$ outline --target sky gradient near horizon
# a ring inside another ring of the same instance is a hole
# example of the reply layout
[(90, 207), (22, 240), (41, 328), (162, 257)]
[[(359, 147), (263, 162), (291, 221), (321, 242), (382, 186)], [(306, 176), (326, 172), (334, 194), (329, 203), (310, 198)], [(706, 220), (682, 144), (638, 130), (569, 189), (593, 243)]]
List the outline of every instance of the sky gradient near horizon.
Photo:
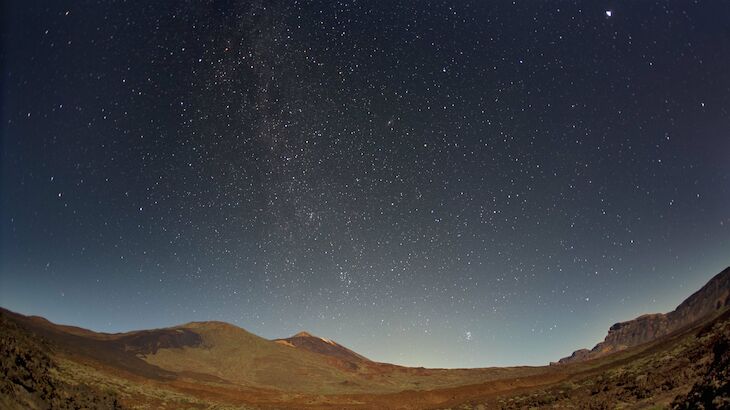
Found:
[(174, 2), (104, 1), (3, 2), (2, 18), (0, 225), (0, 307), (106, 332), (168, 326), (196, 320), (225, 320), (266, 338), (286, 337), (302, 330), (332, 339), (374, 360), (425, 367), (468, 367), (547, 363), (600, 341), (611, 324), (645, 313), (671, 310), (730, 262), (730, 2), (334, 1), (227, 1)]

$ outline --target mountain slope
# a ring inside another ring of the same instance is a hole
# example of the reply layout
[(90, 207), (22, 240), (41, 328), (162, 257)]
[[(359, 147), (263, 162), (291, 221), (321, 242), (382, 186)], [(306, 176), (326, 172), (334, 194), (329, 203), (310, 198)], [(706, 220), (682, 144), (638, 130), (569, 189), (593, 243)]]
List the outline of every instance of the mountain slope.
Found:
[(4, 313), (0, 312), (0, 377), (0, 409), (40, 409), (44, 408), (65, 409), (85, 408), (112, 409), (121, 408), (115, 394), (75, 383), (71, 383), (58, 373), (56, 361), (51, 356), (50, 346), (44, 341), (27, 332)]
[(571, 356), (561, 359), (559, 363), (567, 363), (591, 359), (628, 348), (652, 341), (718, 314), (730, 306), (730, 266), (713, 277), (708, 283), (681, 303), (675, 310), (666, 314), (660, 313), (643, 315), (633, 320), (617, 323), (611, 326), (605, 339), (591, 350), (583, 349), (575, 351)]

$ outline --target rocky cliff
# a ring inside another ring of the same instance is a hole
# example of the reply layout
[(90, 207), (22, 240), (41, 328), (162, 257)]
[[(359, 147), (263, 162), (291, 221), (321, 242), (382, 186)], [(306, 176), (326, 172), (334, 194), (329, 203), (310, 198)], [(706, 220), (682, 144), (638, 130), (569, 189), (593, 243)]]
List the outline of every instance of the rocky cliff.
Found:
[(591, 350), (583, 349), (575, 351), (571, 356), (561, 359), (558, 363), (565, 363), (590, 359), (652, 341), (676, 331), (714, 316), (730, 307), (730, 266), (715, 276), (704, 286), (685, 300), (673, 311), (666, 314), (659, 313), (643, 315), (633, 320), (617, 323), (611, 326), (605, 339)]

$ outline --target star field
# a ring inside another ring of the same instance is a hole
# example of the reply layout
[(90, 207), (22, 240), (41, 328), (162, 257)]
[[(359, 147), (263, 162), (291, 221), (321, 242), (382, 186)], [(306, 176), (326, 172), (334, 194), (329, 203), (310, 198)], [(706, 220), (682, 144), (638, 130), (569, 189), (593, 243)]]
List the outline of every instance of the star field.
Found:
[(600, 340), (610, 324), (648, 312), (669, 310), (730, 262), (730, 75), (730, 7), (720, 2), (363, 2), (196, 1), (192, 2), (50, 2), (4, 4), (3, 39), (0, 306), (106, 332), (166, 326), (194, 320), (226, 320), (267, 338), (284, 337), (304, 329), (336, 341), (374, 360), (411, 365), (458, 367), (547, 363)]

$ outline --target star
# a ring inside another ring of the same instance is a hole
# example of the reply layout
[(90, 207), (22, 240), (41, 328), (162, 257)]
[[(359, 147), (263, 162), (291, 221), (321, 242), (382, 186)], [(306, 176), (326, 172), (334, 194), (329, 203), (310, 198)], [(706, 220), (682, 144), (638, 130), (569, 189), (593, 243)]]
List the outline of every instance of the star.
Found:
[[(404, 360), (395, 345), (406, 345), (424, 329), (443, 357), (422, 351), (399, 364), (459, 367), (474, 363), (451, 346), (454, 339), (477, 350), (499, 349), (498, 364), (525, 364), (523, 350), (509, 341), (534, 327), (537, 334), (559, 320), (565, 332), (601, 317), (601, 309), (586, 309), (624, 298), (623, 310), (644, 309), (644, 299), (630, 299), (637, 284), (660, 286), (666, 274), (696, 275), (686, 240), (707, 263), (726, 264), (729, 217), (721, 212), (730, 198), (723, 131), (730, 123), (722, 108), (730, 80), (715, 68), (730, 64), (730, 51), (723, 47), (722, 6), (673, 4), (671, 13), (656, 19), (654, 2), (599, 3), (586, 23), (582, 4), (537, 2), (528, 5), (437, 2), (409, 13), (364, 2), (267, 2), (266, 6), (228, 1), (225, 7), (185, 6), (156, 2), (148, 8), (123, 8), (110, 13), (103, 1), (92, 1), (73, 13), (31, 2), (12, 2), (20, 22), (7, 30), (17, 41), (9, 46), (8, 73), (6, 95), (15, 105), (3, 119), (0, 190), (0, 302), (4, 307), (58, 304), (65, 318), (103, 327), (111, 316), (138, 328), (190, 319), (194, 308), (201, 317), (234, 320), (264, 335), (279, 336), (296, 324), (359, 346), (378, 360)], [(533, 364), (549, 362), (562, 339), (534, 340)], [(76, 284), (80, 305), (57, 300), (59, 279)], [(530, 21), (530, 35), (509, 35), (502, 27)], [(87, 283), (87, 274), (99, 270), (113, 287)], [(644, 269), (658, 255), (666, 255), (666, 269)], [(92, 69), (75, 61), (82, 54), (99, 61)], [(156, 33), (143, 42), (119, 32)], [(657, 78), (664, 79), (660, 95), (648, 93)], [(399, 335), (395, 344), (378, 342), (386, 334)], [(668, 299), (657, 289), (651, 290), (661, 304)], [(360, 338), (373, 327), (372, 342)], [(659, 41), (677, 34), (684, 41)], [(601, 58), (610, 44), (613, 58)], [(61, 29), (72, 19), (75, 30)]]

